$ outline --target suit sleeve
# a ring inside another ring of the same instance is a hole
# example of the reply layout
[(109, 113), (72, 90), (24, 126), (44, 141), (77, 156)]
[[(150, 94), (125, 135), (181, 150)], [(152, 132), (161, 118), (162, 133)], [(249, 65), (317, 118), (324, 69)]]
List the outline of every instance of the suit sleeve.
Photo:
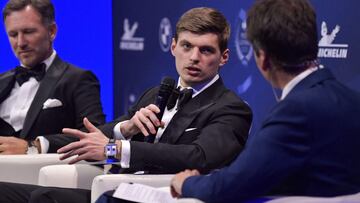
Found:
[(182, 189), (183, 197), (191, 197), (200, 199), (206, 202), (236, 202), (263, 195), (267, 195), (270, 191), (275, 189), (285, 179), (292, 175), (297, 174), (300, 176), (306, 161), (309, 156), (311, 146), (311, 132), (308, 131), (306, 111), (301, 105), (294, 102), (284, 102), (278, 106), (263, 124), (259, 132), (250, 138), (244, 150), (230, 166), (210, 174), (209, 176), (196, 176), (188, 178), (184, 183)]
[[(99, 82), (94, 74), (89, 71), (81, 71), (81, 73), (76, 80), (68, 81), (66, 82), (72, 83), (76, 82), (72, 92), (68, 97), (70, 98), (72, 109), (72, 116), (69, 115), (69, 119), (73, 119), (74, 128), (79, 129), (85, 130), (83, 123), (83, 118), (86, 117), (96, 126), (103, 124), (105, 121), (105, 115), (103, 114), (102, 107), (100, 99), (100, 86)], [(46, 135), (45, 138), (48, 139), (50, 144), (48, 153), (56, 152), (57, 149), (69, 143), (77, 140), (75, 137), (60, 134), (58, 135)]]
[[(198, 169), (202, 172), (206, 173), (213, 169), (222, 167), (234, 160), (245, 144), (250, 126), (251, 122), (251, 110), (247, 105), (237, 98), (227, 95), (223, 95), (223, 101), (216, 104), (203, 112), (208, 114), (202, 123), (203, 126), (198, 126), (197, 130), (192, 133), (199, 133), (194, 140), (188, 142), (176, 143), (157, 143), (153, 144), (141, 142), (130, 142), (131, 146), (131, 154), (130, 167), (134, 170), (147, 170), (155, 172), (175, 173), (185, 169)], [(187, 136), (183, 134), (182, 136)]]

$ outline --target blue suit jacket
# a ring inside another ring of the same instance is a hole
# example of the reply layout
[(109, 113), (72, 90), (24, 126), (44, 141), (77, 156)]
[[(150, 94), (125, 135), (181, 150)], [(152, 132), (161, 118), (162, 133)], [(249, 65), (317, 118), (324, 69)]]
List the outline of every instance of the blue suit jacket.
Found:
[(360, 95), (339, 83), (327, 69), (321, 69), (311, 74), (294, 87), (287, 97), (276, 105), (263, 123), (259, 131), (247, 143), (244, 150), (230, 166), (206, 176), (189, 177), (184, 183), (182, 191), (184, 197), (195, 197), (207, 202), (236, 202), (257, 196), (272, 195), (333, 196), (360, 192), (360, 126), (359, 122), (360, 114)]

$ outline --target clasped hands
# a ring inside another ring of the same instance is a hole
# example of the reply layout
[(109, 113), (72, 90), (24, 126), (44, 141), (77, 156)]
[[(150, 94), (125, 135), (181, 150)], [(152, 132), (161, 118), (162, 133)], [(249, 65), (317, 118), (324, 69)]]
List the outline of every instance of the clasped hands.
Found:
[(26, 154), (28, 148), (28, 144), (26, 140), (14, 137), (2, 136), (0, 136), (0, 155), (19, 154)]

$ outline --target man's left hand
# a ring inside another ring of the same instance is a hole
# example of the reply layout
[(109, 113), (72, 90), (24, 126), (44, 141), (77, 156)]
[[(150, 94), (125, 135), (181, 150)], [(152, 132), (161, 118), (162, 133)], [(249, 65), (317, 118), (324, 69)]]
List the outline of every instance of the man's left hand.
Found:
[(81, 140), (71, 143), (61, 148), (56, 152), (61, 153), (66, 153), (60, 157), (60, 160), (63, 160), (75, 155), (79, 155), (72, 159), (68, 164), (73, 164), (82, 160), (97, 160), (99, 161), (107, 159), (104, 154), (104, 149), (105, 145), (109, 142), (109, 138), (107, 137), (97, 128), (86, 118), (84, 118), (83, 122), (89, 133), (83, 132), (79, 130), (75, 129), (64, 128), (63, 133), (72, 135), (77, 137)]
[(0, 153), (1, 155), (18, 154), (26, 154), (28, 147), (27, 141), (19, 138), (14, 137), (10, 137), (0, 136)]

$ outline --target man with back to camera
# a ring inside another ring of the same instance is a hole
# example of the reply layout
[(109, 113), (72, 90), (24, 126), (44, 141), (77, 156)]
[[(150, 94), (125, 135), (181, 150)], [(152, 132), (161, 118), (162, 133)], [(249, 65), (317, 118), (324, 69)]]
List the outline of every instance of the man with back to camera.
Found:
[(307, 0), (258, 0), (248, 13), (247, 24), (247, 37), (254, 47), (256, 64), (264, 77), (273, 87), (282, 89), (282, 94), (279, 102), (271, 111), (256, 134), (250, 138), (243, 151), (230, 166), (205, 176), (199, 176), (199, 172), (195, 170), (187, 170), (176, 175), (172, 180), (173, 196), (198, 198), (206, 202), (239, 202), (258, 196), (272, 195), (321, 196), (325, 197), (357, 193), (360, 189), (360, 164), (359, 159), (356, 155), (360, 153), (360, 127), (357, 122), (360, 115), (360, 97), (359, 93), (349, 89), (337, 81), (328, 68), (320, 68), (317, 62), (318, 38), (315, 12)]
[(57, 31), (54, 7), (50, 0), (9, 0), (3, 10), (3, 19), (8, 37), (13, 50), (21, 65), (0, 75), (0, 154), (15, 154), (54, 153), (59, 148), (77, 139), (73, 137), (61, 135), (63, 127), (78, 128), (84, 128), (82, 118), (87, 117), (96, 125), (103, 124), (105, 120), (100, 99), (100, 88), (98, 80), (91, 72), (82, 70), (61, 60), (53, 48), (53, 44)]
[[(64, 133), (80, 137), (80, 141), (68, 145), (57, 151), (64, 154), (63, 159), (73, 155), (80, 155), (70, 162), (74, 163), (85, 159), (105, 160), (104, 148), (109, 142), (109, 136), (116, 139), (117, 152), (116, 157), (120, 159), (121, 166), (128, 169), (127, 173), (141, 170), (153, 173), (175, 173), (188, 168), (195, 168), (205, 173), (211, 170), (228, 165), (241, 151), (246, 141), (251, 122), (252, 116), (250, 108), (230, 90), (226, 89), (218, 73), (220, 68), (228, 61), (229, 53), (227, 43), (230, 33), (230, 28), (225, 18), (219, 11), (209, 8), (195, 8), (186, 12), (179, 20), (176, 27), (176, 34), (172, 42), (171, 51), (175, 59), (176, 68), (179, 75), (178, 85), (185, 89), (191, 89), (190, 100), (186, 103), (180, 103), (177, 99), (175, 106), (166, 108), (161, 122), (155, 115), (161, 110), (153, 103), (159, 91), (159, 87), (148, 89), (129, 112), (129, 114), (118, 119), (97, 129), (85, 118), (84, 123), (90, 133), (86, 133), (72, 129), (64, 129)], [(90, 191), (84, 190), (54, 188), (25, 185), (2, 183), (0, 187), (0, 201), (35, 202), (50, 202), (55, 200), (59, 202), (90, 202)], [(154, 143), (143, 142), (145, 136), (156, 133), (156, 128), (160, 126)], [(19, 196), (20, 191), (25, 193)]]

